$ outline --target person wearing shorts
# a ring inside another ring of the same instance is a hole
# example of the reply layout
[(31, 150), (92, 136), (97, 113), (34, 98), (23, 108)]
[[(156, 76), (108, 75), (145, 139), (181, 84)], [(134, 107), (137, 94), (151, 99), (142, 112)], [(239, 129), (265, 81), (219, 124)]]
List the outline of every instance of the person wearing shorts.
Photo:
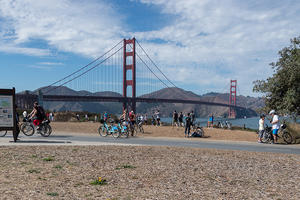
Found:
[(271, 110), (269, 114), (272, 116), (272, 120), (270, 122), (272, 125), (272, 133), (274, 138), (274, 142), (277, 143), (278, 133), (280, 125), (279, 124), (279, 117), (275, 112), (275, 110)]

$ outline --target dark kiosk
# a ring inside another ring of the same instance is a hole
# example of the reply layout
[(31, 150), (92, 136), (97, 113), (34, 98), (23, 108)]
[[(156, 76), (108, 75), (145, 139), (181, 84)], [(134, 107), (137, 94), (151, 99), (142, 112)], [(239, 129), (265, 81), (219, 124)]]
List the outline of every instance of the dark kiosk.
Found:
[(13, 133), (14, 142), (18, 141), (17, 140), (17, 136), (16, 127), (17, 126), (16, 121), (16, 115), (15, 96), (15, 88), (11, 89), (0, 89), (0, 131), (12, 131)]

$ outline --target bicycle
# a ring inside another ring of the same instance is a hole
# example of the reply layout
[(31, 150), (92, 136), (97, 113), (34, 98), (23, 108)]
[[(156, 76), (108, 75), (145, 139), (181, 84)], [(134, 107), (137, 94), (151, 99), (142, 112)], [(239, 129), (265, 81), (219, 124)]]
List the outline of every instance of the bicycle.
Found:
[(36, 132), (40, 134), (44, 137), (49, 137), (52, 132), (52, 129), (50, 125), (49, 126), (50, 122), (49, 120), (43, 120), (40, 125), (39, 124), (40, 129), (37, 129), (37, 126), (34, 125), (32, 120), (27, 117), (26, 116), (23, 120), (23, 122), (20, 126), (20, 132), (21, 130), (23, 134), (27, 136), (31, 136)]
[(115, 138), (119, 137), (119, 130), (118, 126), (114, 125), (109, 125), (104, 121), (102, 125), (101, 124), (99, 128), (98, 129), (98, 133), (103, 137), (107, 137), (105, 136), (111, 135)]
[(124, 137), (128, 138), (129, 134), (128, 127), (127, 126), (127, 122), (124, 121), (124, 122), (121, 123), (123, 124), (119, 123), (118, 122), (119, 133), (119, 137), (125, 136)]
[(5, 130), (1, 131), (0, 132), (0, 137), (4, 137), (7, 133), (7, 131)]
[(144, 133), (143, 125), (143, 121), (139, 120), (138, 122), (137, 120), (137, 128), (136, 128), (140, 133)]
[[(286, 129), (286, 125), (284, 122), (283, 125), (282, 123), (278, 132), (278, 137), (283, 139), (286, 144), (291, 144), (293, 140), (292, 136), (291, 135)], [(269, 127), (267, 125), (263, 134), (262, 141), (264, 143), (269, 143), (273, 141), (272, 128), (273, 127)]]

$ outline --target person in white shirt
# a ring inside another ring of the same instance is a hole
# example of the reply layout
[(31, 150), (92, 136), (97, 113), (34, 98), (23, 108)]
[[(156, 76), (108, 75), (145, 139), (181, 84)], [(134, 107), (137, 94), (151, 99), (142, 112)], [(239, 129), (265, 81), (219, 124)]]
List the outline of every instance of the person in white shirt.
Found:
[(261, 143), (262, 142), (262, 138), (264, 133), (264, 124), (265, 116), (263, 113), (260, 117), (259, 123), (259, 127), (258, 142)]
[(279, 117), (275, 112), (275, 110), (271, 110), (269, 114), (272, 116), (272, 120), (270, 122), (272, 125), (272, 131), (274, 139), (274, 142), (277, 143), (277, 137), (280, 126), (279, 121)]

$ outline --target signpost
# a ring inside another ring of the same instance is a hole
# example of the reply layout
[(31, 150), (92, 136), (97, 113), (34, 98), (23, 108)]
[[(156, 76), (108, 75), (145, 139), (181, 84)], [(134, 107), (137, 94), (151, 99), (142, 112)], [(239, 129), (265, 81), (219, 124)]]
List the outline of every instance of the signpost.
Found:
[(0, 131), (7, 130), (11, 130), (13, 133), (14, 142), (18, 141), (17, 140), (17, 136), (16, 127), (17, 126), (16, 121), (16, 116), (15, 97), (15, 88), (11, 89), (0, 89)]

